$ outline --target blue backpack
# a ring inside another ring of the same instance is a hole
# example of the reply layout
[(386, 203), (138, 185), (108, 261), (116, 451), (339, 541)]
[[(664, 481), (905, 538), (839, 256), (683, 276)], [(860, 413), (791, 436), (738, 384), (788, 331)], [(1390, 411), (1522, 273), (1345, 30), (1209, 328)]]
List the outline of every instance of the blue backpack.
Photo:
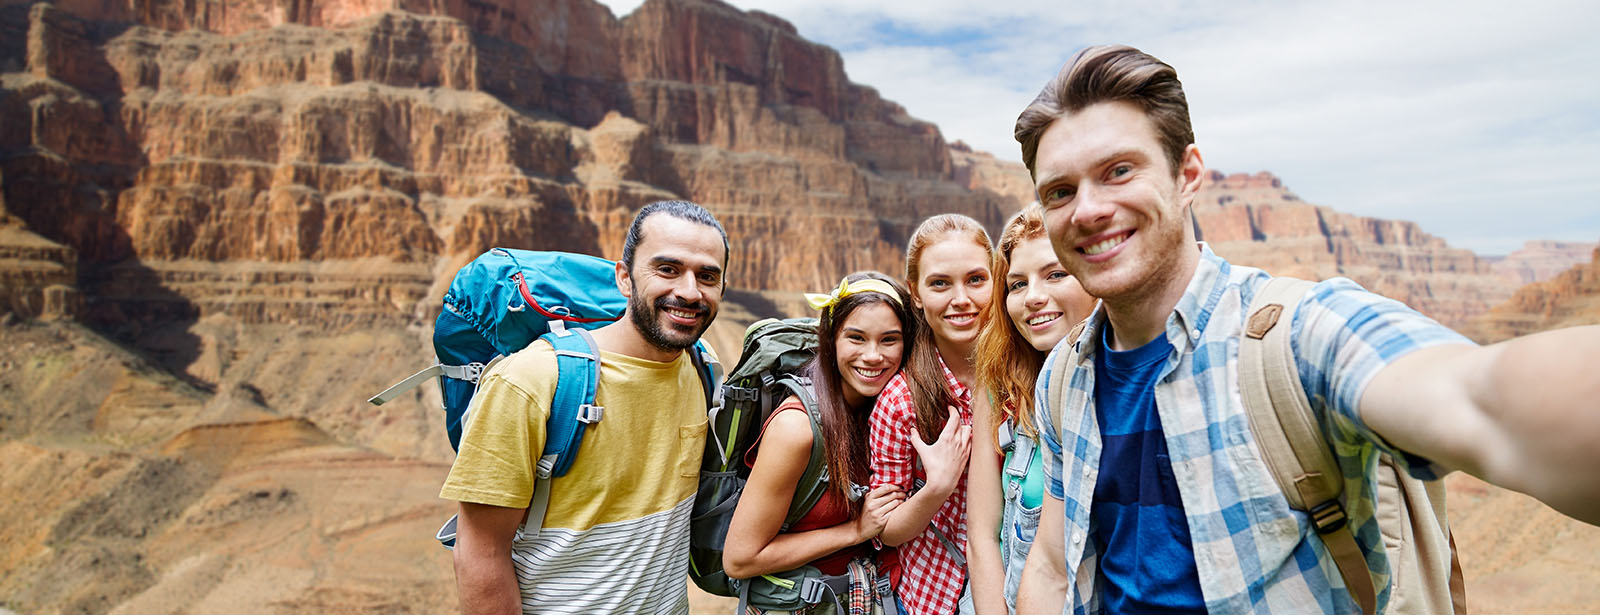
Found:
[[(589, 331), (621, 318), (628, 301), (615, 287), (614, 262), (588, 255), (493, 248), (458, 271), (443, 300), (443, 307), (436, 321), (433, 340), (438, 362), (368, 400), (378, 406), (430, 378), (439, 378), (447, 431), (453, 451), (457, 449), (480, 376), (498, 361), (539, 339), (544, 339), (556, 349), (558, 378), (547, 427), (546, 443), (537, 462), (535, 487), (525, 528), (536, 533), (548, 504), (550, 478), (565, 475), (578, 453), (585, 426), (603, 419), (603, 408), (595, 405), (600, 369), (600, 352)], [(709, 408), (719, 405), (721, 368), (700, 340), (690, 354), (703, 383)], [(447, 548), (454, 545), (456, 520), (453, 516), (436, 536)]]

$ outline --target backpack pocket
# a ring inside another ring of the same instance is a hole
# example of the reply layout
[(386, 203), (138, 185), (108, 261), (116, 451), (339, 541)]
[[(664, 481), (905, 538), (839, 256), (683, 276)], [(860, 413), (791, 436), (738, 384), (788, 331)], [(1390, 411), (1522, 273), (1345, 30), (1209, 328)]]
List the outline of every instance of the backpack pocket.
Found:
[(747, 591), (747, 605), (764, 610), (779, 611), (797, 611), (825, 601), (839, 600), (843, 596), (828, 597), (822, 583), (824, 575), (814, 567), (808, 565), (786, 572), (758, 576), (748, 579), (731, 579), (731, 586), (738, 592)]
[(734, 470), (725, 472), (701, 471), (699, 481), (699, 491), (691, 511), (690, 524), (690, 555), (691, 577), (701, 589), (716, 595), (732, 596), (734, 591), (723, 571), (722, 556), (727, 531), (745, 482)]

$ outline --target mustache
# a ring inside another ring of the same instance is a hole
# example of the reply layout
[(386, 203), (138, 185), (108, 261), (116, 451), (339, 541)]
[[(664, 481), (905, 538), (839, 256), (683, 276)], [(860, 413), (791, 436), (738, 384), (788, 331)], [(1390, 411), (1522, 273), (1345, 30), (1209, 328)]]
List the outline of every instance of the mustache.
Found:
[(709, 305), (703, 302), (698, 301), (694, 302), (685, 302), (669, 296), (659, 298), (654, 302), (655, 308), (659, 310), (668, 308), (686, 311), (693, 311), (697, 313), (704, 313), (709, 312)]

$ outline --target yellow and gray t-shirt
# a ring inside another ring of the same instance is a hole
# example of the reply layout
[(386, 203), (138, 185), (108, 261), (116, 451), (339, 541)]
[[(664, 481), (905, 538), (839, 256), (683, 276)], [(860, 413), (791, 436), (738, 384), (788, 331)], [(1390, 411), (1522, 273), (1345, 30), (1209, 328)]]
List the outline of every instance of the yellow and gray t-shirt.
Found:
[[(688, 524), (705, 437), (707, 419), (703, 386), (687, 353), (666, 364), (602, 351), (597, 404), (605, 408), (601, 422), (587, 425), (579, 453), (566, 475), (552, 479), (548, 511), (541, 530), (514, 543), (512, 555), (526, 613), (688, 613), (686, 588)], [(556, 384), (556, 355), (547, 343), (537, 342), (501, 361), (485, 375), (476, 393), (456, 460), (440, 494), (444, 499), (515, 508), (527, 507), (533, 491), (534, 463), (544, 446), (549, 408)]]

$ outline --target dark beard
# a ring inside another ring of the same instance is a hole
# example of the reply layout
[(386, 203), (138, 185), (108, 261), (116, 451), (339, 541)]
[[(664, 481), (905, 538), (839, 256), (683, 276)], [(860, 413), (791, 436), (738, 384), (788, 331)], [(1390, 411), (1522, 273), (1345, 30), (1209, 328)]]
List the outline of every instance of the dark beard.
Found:
[[(649, 344), (659, 349), (667, 351), (680, 351), (693, 347), (714, 319), (715, 314), (705, 302), (688, 303), (677, 301), (668, 296), (660, 297), (653, 305), (647, 304), (635, 287), (632, 296), (629, 300), (629, 310), (631, 322)], [(668, 308), (697, 311), (703, 315), (702, 322), (694, 331), (688, 332), (674, 325), (662, 326), (662, 311)]]

